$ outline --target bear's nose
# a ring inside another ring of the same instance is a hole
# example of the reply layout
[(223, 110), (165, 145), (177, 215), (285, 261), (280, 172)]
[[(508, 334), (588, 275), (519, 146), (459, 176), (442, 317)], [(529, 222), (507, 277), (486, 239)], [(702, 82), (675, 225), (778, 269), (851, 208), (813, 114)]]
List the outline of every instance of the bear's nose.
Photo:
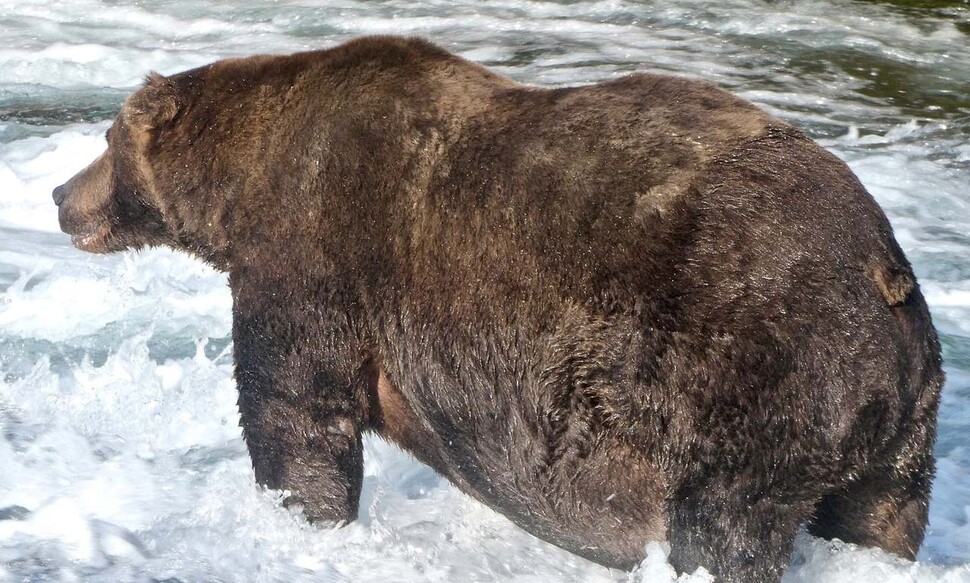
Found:
[(65, 188), (65, 184), (57, 187), (53, 190), (52, 195), (55, 205), (60, 205), (67, 196), (68, 192), (67, 188)]

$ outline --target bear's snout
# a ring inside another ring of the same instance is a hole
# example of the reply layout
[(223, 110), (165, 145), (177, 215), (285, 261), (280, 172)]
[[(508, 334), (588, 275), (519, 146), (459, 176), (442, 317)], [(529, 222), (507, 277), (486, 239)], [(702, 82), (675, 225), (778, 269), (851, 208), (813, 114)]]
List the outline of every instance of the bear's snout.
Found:
[(71, 235), (73, 244), (80, 249), (95, 252), (108, 252), (106, 242), (111, 230), (109, 221), (111, 202), (111, 165), (108, 156), (102, 155), (86, 168), (52, 191), (52, 199), (57, 206), (60, 229), (65, 233)]
[(72, 235), (83, 229), (83, 223), (81, 209), (75, 208), (79, 206), (76, 199), (70, 195), (75, 189), (76, 176), (63, 184), (55, 188), (52, 192), (53, 203), (57, 206), (59, 223), (61, 230), (65, 233)]
[(68, 182), (55, 188), (52, 193), (53, 200), (56, 206), (60, 206), (64, 199), (66, 198), (69, 191), (68, 188)]

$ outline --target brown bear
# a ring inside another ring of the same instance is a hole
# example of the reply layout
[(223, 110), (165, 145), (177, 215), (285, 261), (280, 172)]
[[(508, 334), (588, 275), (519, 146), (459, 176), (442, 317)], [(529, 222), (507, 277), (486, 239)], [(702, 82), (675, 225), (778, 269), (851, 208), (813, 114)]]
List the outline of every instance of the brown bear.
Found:
[(233, 297), (233, 335), (241, 422), (259, 484), (287, 491), (310, 520), (340, 523), (356, 518), (362, 475), (361, 432), (375, 431), (425, 462), (464, 491), (544, 540), (608, 566), (630, 568), (643, 557), (647, 541), (668, 540), (672, 564), (682, 572), (704, 566), (722, 582), (777, 582), (788, 562), (797, 529), (914, 557), (923, 537), (932, 475), (936, 412), (943, 377), (937, 337), (911, 269), (878, 206), (846, 166), (788, 124), (705, 82), (641, 73), (590, 86), (547, 89), (520, 85), (419, 39), (370, 36), (325, 51), (227, 60), (169, 77), (154, 75), (127, 100), (107, 135), (108, 151), (54, 193), (62, 228), (80, 249), (100, 253), (160, 244), (184, 250), (227, 272)]

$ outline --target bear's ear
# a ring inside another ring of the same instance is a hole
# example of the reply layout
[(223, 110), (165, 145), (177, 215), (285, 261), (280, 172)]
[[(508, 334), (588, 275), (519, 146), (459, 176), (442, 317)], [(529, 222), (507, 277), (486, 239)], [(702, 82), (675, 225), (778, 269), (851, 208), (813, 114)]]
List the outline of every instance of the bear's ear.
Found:
[(128, 121), (130, 125), (147, 130), (157, 128), (173, 120), (178, 113), (181, 106), (176, 85), (170, 79), (153, 72), (148, 75), (144, 86), (130, 97), (128, 103)]

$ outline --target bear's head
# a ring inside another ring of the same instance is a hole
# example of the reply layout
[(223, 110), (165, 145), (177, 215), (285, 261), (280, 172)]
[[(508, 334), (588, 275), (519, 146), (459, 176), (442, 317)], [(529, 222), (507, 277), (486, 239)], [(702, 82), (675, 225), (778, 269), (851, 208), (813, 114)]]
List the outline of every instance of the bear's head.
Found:
[(106, 135), (108, 146), (106, 151), (86, 168), (53, 191), (53, 200), (58, 207), (60, 228), (71, 237), (76, 248), (95, 253), (105, 253), (146, 246), (173, 245), (177, 240), (163, 217), (163, 208), (154, 184), (154, 175), (149, 158), (149, 151), (159, 131), (176, 118), (180, 106), (176, 89), (170, 80), (152, 73), (143, 87), (128, 98)]

